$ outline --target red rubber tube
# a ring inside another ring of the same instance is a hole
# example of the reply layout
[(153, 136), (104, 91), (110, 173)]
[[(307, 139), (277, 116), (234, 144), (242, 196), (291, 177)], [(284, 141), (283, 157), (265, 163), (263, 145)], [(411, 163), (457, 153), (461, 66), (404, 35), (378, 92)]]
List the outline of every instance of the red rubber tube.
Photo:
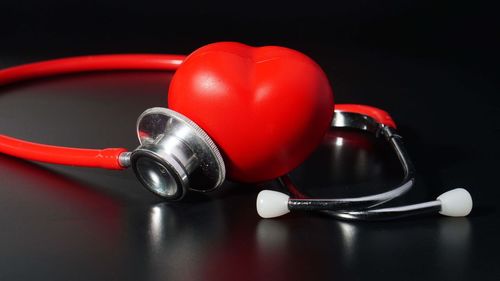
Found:
[(118, 161), (119, 154), (128, 151), (124, 148), (90, 149), (71, 148), (38, 144), (17, 139), (2, 135), (0, 135), (0, 152), (19, 158), (55, 164), (70, 165), (85, 167), (96, 167), (110, 169), (122, 169)]
[[(34, 79), (66, 74), (89, 72), (122, 70), (157, 71), (175, 71), (186, 57), (182, 55), (159, 55), (137, 54), (124, 54), (122, 55), (102, 55), (66, 58), (33, 63), (0, 70), (0, 87), (18, 82)], [(119, 162), (119, 155), (127, 150), (123, 148), (87, 149), (54, 146), (34, 143), (21, 140), (0, 134), (0, 153), (28, 160), (57, 164), (110, 169), (123, 169)]]
[(103, 55), (87, 56), (64, 58), (32, 63), (8, 68), (0, 71), (0, 86), (11, 84), (17, 82), (65, 74), (104, 71), (129, 70), (164, 71), (175, 71), (186, 57), (182, 55), (170, 55), (128, 54), (123, 54), (121, 55)]

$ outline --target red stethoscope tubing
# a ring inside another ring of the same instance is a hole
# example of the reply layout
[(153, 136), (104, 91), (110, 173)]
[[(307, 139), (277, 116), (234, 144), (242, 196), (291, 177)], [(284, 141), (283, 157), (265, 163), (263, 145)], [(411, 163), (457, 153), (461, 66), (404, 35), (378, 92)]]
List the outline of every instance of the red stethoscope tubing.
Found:
[[(0, 87), (18, 82), (34, 79), (66, 74), (102, 71), (130, 70), (145, 71), (175, 71), (185, 59), (185, 55), (127, 54), (119, 54), (115, 55), (100, 55), (65, 58), (32, 63), (0, 70)], [(123, 148), (89, 149), (73, 148), (40, 144), (14, 138), (0, 134), (0, 153), (6, 154), (23, 159), (48, 163), (87, 167), (95, 167), (109, 169), (123, 169), (119, 162), (119, 155), (127, 150)]]
[[(100, 55), (65, 58), (32, 63), (0, 70), (0, 87), (14, 83), (28, 80), (66, 74), (90, 72), (124, 70), (147, 71), (175, 71), (185, 59), (185, 55), (157, 54), (116, 54), (114, 55)], [(57, 164), (86, 167), (93, 167), (118, 170), (123, 169), (119, 161), (120, 154), (128, 150), (124, 148), (87, 149), (57, 146), (34, 143), (14, 138), (0, 134), (0, 153), (28, 160)], [(337, 104), (335, 110), (359, 113), (371, 117), (379, 123), (395, 128), (397, 126), (387, 112), (370, 106), (349, 104)]]

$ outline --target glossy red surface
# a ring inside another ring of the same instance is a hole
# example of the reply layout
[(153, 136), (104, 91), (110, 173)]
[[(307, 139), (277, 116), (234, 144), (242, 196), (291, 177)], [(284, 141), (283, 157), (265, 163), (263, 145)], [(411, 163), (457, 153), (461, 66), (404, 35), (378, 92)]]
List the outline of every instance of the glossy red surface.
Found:
[[(105, 55), (67, 58), (22, 65), (0, 71), (0, 86), (26, 80), (62, 74), (96, 71), (123, 70), (175, 70), (182, 62), (182, 66), (175, 74), (169, 90), (169, 107), (189, 117), (204, 129), (212, 137), (224, 154), (231, 179), (246, 182), (256, 182), (275, 178), (288, 172), (300, 164), (317, 147), (328, 128), (333, 114), (333, 95), (327, 78), (319, 66), (304, 54), (286, 48), (273, 46), (256, 48), (237, 43), (223, 42), (205, 46), (192, 53), (184, 63), (182, 55)], [(118, 157), (125, 149), (83, 149), (52, 146), (28, 142), (0, 135), (0, 152), (31, 160), (59, 164), (119, 169)]]
[(0, 86), (33, 79), (65, 74), (102, 71), (131, 70), (145, 70), (152, 71), (156, 70), (163, 71), (171, 71), (177, 69), (182, 62), (185, 56), (181, 55), (157, 54), (116, 54), (112, 55), (100, 55), (73, 57), (50, 60), (26, 64), (5, 69), (0, 70)]
[(94, 167), (110, 169), (123, 169), (119, 163), (119, 155), (127, 150), (123, 148), (91, 149), (72, 148), (40, 144), (29, 142), (6, 136), (0, 134), (0, 153), (8, 154), (15, 157), (48, 163), (67, 165), (73, 165), (85, 167)]
[(348, 112), (357, 113), (368, 116), (372, 118), (377, 122), (396, 129), (396, 124), (390, 115), (385, 111), (371, 106), (354, 104), (337, 104), (335, 108), (336, 111)]
[(170, 86), (168, 101), (168, 106), (190, 118), (209, 134), (223, 153), (231, 179), (246, 182), (256, 182), (275, 178), (288, 172), (299, 165), (319, 144), (330, 125), (334, 107), (332, 91), (327, 78), (321, 68), (312, 60), (304, 54), (287, 48), (271, 46), (256, 48), (237, 43), (225, 42), (207, 45), (197, 50), (187, 57), (174, 76)]

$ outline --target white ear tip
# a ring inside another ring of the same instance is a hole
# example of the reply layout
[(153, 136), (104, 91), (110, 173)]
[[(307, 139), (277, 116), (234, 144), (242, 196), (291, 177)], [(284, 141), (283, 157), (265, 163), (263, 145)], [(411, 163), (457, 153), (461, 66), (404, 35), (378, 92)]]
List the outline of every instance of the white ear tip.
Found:
[(472, 197), (468, 191), (462, 188), (457, 188), (444, 193), (437, 197), (437, 200), (441, 201), (441, 209), (440, 214), (447, 216), (457, 217), (461, 217), (466, 216), (471, 212), (473, 205)]
[(290, 212), (288, 208), (288, 204), (289, 196), (283, 193), (275, 191), (267, 190), (263, 190), (258, 194), (257, 199), (256, 205), (258, 214), (263, 218), (271, 218), (280, 216)]

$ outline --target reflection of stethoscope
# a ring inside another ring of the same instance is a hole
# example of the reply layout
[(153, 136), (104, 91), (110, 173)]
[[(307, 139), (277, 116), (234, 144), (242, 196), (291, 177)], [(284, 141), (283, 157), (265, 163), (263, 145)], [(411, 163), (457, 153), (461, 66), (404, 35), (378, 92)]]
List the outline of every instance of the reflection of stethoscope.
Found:
[[(218, 43), (203, 47), (187, 57), (176, 55), (111, 55), (69, 58), (35, 63), (0, 70), (0, 86), (25, 80), (63, 74), (97, 71), (120, 70), (175, 70), (179, 68), (172, 83), (182, 84), (181, 91), (201, 93), (211, 91), (215, 107), (217, 96), (232, 89), (220, 74), (234, 78), (233, 69), (250, 68), (253, 72), (243, 82), (261, 79), (261, 84), (251, 106), (265, 106), (262, 100), (274, 101), (269, 93), (288, 91), (302, 96), (296, 99), (297, 105), (311, 106), (311, 110), (306, 109), (308, 122), (284, 123), (284, 130), (272, 125), (280, 125), (284, 118), (279, 119), (273, 124), (260, 124), (270, 136), (284, 136), (287, 150), (280, 151), (280, 142), (272, 142), (276, 146), (264, 152), (242, 151), (241, 138), (233, 137), (232, 132), (216, 131), (217, 125), (214, 120), (224, 120), (224, 113), (212, 111), (214, 116), (204, 116), (201, 120), (197, 113), (204, 112), (203, 107), (186, 110), (182, 103), (169, 97), (169, 108), (153, 108), (146, 110), (137, 120), (137, 130), (140, 146), (131, 152), (121, 148), (95, 149), (81, 149), (38, 144), (0, 135), (0, 152), (24, 159), (56, 164), (115, 169), (133, 168), (139, 180), (148, 190), (168, 200), (177, 200), (182, 198), (188, 190), (205, 192), (214, 190), (221, 186), (226, 177), (226, 165), (231, 179), (249, 182), (255, 182), (280, 176), (290, 171), (313, 150), (321, 136), (323, 123), (332, 127), (344, 127), (364, 130), (385, 138), (394, 149), (403, 167), (405, 175), (402, 183), (389, 191), (373, 195), (351, 198), (320, 199), (294, 198), (280, 192), (264, 190), (257, 197), (257, 210), (259, 215), (266, 218), (279, 216), (294, 210), (309, 210), (322, 211), (342, 219), (387, 219), (419, 213), (436, 212), (450, 216), (466, 216), (472, 210), (472, 198), (465, 189), (454, 189), (443, 194), (434, 201), (407, 206), (378, 209), (372, 208), (407, 193), (414, 183), (414, 169), (396, 131), (394, 122), (386, 112), (372, 107), (359, 105), (336, 105), (331, 124), (323, 122), (331, 120), (333, 102), (327, 80), (318, 66), (302, 54), (285, 48), (271, 47), (256, 49), (237, 43)], [(281, 177), (280, 181), (294, 194), (298, 192), (288, 177)], [(294, 67), (301, 67), (305, 78), (295, 79)], [(267, 81), (276, 73), (286, 73), (275, 81)], [(189, 86), (184, 86), (186, 79), (193, 79)], [(308, 97), (316, 92), (319, 97)], [(262, 114), (273, 114), (264, 109)], [(219, 71), (219, 76), (212, 74), (215, 70)], [(255, 166), (259, 162), (268, 166)], [(238, 100), (240, 106), (248, 106)], [(253, 157), (252, 153), (262, 157)], [(307, 90), (301, 92), (300, 87)]]

